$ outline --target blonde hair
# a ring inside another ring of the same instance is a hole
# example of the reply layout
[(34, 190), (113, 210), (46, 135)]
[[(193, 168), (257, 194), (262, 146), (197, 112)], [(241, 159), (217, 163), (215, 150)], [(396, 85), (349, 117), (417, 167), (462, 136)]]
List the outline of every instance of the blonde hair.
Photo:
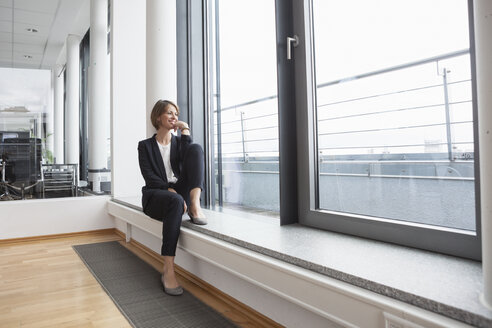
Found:
[(150, 118), (152, 124), (155, 128), (157, 131), (160, 127), (158, 119), (169, 107), (170, 106), (174, 106), (176, 109), (178, 116), (179, 114), (179, 107), (174, 103), (168, 100), (158, 100), (154, 106), (151, 113)]

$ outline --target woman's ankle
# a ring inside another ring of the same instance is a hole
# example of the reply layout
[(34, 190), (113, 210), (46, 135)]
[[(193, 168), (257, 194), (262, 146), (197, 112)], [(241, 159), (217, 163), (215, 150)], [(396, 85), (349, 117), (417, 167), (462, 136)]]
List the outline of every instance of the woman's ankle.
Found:
[(193, 212), (195, 212), (201, 210), (201, 206), (199, 200), (197, 203), (196, 201), (194, 202), (192, 201), (189, 207), (189, 210)]
[(163, 270), (163, 273), (162, 274), (167, 276), (172, 275), (174, 275), (175, 271), (174, 272), (174, 268), (166, 268), (166, 266)]
[(170, 272), (174, 273), (174, 257), (168, 256), (164, 256), (163, 270), (163, 274), (166, 273), (164, 274), (172, 273)]

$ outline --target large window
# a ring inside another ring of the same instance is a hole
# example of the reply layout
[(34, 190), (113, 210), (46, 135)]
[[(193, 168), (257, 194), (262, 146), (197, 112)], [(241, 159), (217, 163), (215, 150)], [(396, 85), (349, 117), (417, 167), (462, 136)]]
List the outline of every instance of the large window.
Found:
[(468, 12), (467, 1), (426, 0), (398, 1), (387, 0), (367, 1), (360, 0), (334, 1), (315, 0), (313, 6), (315, 47), (317, 148), (318, 193), (319, 208), (328, 210), (475, 231), (475, 203), (473, 113)]
[(262, 0), (234, 1), (217, 0), (209, 2), (210, 69), (209, 74), (211, 78), (209, 91), (212, 102), (211, 115), (213, 119), (214, 173), (215, 188), (212, 201), (215, 205), (246, 210), (265, 211), (271, 215), (279, 211), (278, 126), (276, 52), (275, 15), (275, 2)]
[[(205, 127), (208, 131), (208, 178), (211, 183), (210, 205), (279, 212), (281, 224), (295, 223), (480, 260), (479, 200), (476, 104), (475, 96), (473, 23), (469, 0), (370, 0), (333, 1), (329, 0), (261, 1), (204, 0), (204, 16), (206, 91)], [(191, 97), (204, 97), (197, 93)]]
[(299, 172), (299, 189), (300, 223), (330, 230), (476, 259), (480, 258), (479, 196), (477, 152), (473, 38), (469, 28), (473, 25), (469, 11), (471, 3), (465, 0), (447, 1), (352, 1), (342, 2), (313, 0), (304, 2), (303, 21), (296, 26), (305, 32), (305, 50), (295, 59), (298, 71), (305, 67), (305, 79), (296, 77), (299, 91), (295, 94), (303, 105), (298, 110), (298, 130), (305, 129), (308, 137), (300, 136), (299, 161), (304, 169)]

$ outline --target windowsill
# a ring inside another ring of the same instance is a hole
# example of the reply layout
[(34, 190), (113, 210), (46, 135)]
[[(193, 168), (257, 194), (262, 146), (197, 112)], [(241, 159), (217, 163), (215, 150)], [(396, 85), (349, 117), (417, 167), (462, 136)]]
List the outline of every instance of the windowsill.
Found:
[[(219, 212), (206, 210), (209, 224), (205, 226), (194, 225), (187, 219), (181, 224), (185, 227), (233, 244), (348, 283), (475, 326), (487, 327), (492, 325), (492, 312), (480, 303), (480, 294), (483, 288), (481, 263), (445, 255), (316, 229), (298, 225), (280, 226), (278, 219), (230, 210)], [(141, 211), (140, 197), (123, 197), (112, 201)]]

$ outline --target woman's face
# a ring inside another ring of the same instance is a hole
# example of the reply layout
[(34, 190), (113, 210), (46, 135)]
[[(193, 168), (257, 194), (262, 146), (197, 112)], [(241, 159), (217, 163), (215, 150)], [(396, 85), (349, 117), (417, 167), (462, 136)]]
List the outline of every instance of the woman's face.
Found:
[(175, 125), (178, 120), (178, 116), (177, 111), (175, 107), (171, 105), (169, 105), (167, 109), (163, 112), (159, 118), (160, 126), (161, 127), (169, 130), (174, 129)]

